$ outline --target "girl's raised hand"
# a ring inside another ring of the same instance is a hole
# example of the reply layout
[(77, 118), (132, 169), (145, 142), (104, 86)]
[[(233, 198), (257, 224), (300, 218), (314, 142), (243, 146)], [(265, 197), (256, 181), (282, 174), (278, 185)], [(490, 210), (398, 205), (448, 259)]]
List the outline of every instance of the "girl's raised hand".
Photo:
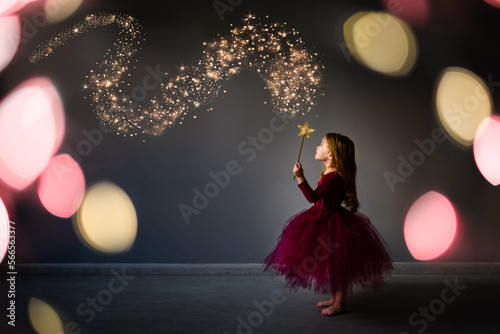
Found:
[(304, 178), (304, 175), (303, 170), (301, 164), (297, 161), (296, 161), (293, 168), (293, 174), (298, 178)]

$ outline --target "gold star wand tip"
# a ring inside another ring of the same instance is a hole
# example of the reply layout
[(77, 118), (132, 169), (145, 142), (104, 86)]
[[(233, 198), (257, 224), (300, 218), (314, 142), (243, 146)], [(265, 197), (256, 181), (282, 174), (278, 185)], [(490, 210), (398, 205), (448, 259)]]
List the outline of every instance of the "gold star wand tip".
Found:
[[(303, 125), (297, 125), (297, 126), (300, 130), (298, 136), (302, 136), (302, 140), (297, 161), (298, 163), (300, 160), (300, 158), (304, 140), (304, 137), (306, 137), (310, 140), (309, 135), (310, 133), (315, 131), (314, 129), (310, 128), (309, 127), (308, 122), (304, 122), (306, 123), (302, 126)], [(295, 181), (295, 174), (293, 178)]]
[(306, 123), (303, 125), (297, 125), (298, 128), (300, 128), (300, 132), (299, 132), (298, 136), (305, 136), (309, 139), (310, 139), (309, 134), (312, 132), (316, 131), (315, 129), (309, 128), (308, 122), (304, 122)]

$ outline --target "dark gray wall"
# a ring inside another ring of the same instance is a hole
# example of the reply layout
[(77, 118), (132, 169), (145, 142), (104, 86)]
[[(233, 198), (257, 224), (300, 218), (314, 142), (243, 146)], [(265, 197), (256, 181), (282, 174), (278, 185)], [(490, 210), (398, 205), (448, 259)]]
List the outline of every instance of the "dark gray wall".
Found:
[[(407, 210), (418, 197), (430, 190), (440, 191), (452, 201), (459, 216), (459, 232), (456, 242), (439, 261), (499, 261), (499, 191), (485, 180), (476, 168), (471, 150), (459, 149), (449, 141), (437, 145), (436, 151), (392, 192), (384, 177), (386, 171), (397, 172), (399, 154), (406, 157), (416, 148), (414, 140), (428, 138), (438, 125), (433, 106), (434, 85), (441, 69), (448, 66), (463, 66), (486, 78), (500, 79), (497, 24), (500, 12), (480, 2), (460, 1), (431, 1), (431, 19), (426, 27), (415, 30), (420, 46), (419, 60), (413, 72), (407, 77), (395, 78), (374, 73), (355, 62), (347, 62), (339, 46), (342, 41), (342, 23), (357, 10), (381, 10), (380, 3), (369, 1), (243, 1), (220, 20), (211, 1), (91, 1), (72, 18), (57, 25), (43, 27), (22, 46), (13, 63), (1, 74), (4, 94), (17, 84), (34, 75), (50, 75), (60, 91), (67, 112), (67, 133), (61, 153), (85, 139), (81, 131), (97, 129), (99, 124), (81, 89), (85, 77), (114, 42), (116, 31), (111, 28), (96, 30), (69, 43), (44, 62), (34, 65), (28, 64), (27, 57), (36, 45), (60, 30), (80, 20), (88, 13), (108, 12), (129, 14), (137, 18), (144, 27), (147, 39), (137, 57), (137, 69), (132, 71), (131, 86), (139, 84), (145, 74), (145, 67), (158, 65), (166, 72), (175, 73), (178, 66), (193, 64), (201, 57), (202, 43), (229, 31), (231, 23), (238, 25), (242, 17), (249, 12), (287, 22), (289, 26), (297, 28), (321, 56), (325, 67), (323, 96), (314, 112), (292, 119), (251, 162), (237, 150), (238, 145), (265, 128), (275, 116), (272, 110), (264, 83), (255, 73), (244, 72), (224, 85), (227, 92), (210, 105), (214, 111), (196, 111), (197, 119), (188, 118), (183, 124), (169, 129), (160, 137), (128, 138), (108, 134), (81, 163), (88, 185), (104, 180), (115, 182), (128, 193), (137, 211), (139, 222), (136, 242), (128, 253), (117, 255), (100, 254), (88, 249), (80, 243), (73, 230), (71, 220), (54, 217), (43, 209), (37, 198), (35, 185), (14, 197), (15, 205), (11, 210), (11, 219), (18, 222), (17, 250), (19, 262), (151, 262), (182, 263), (261, 262), (274, 245), (284, 223), (291, 215), (309, 206), (292, 179), (292, 165), (297, 156), (300, 141), (296, 125), (308, 121), (317, 131), (304, 144), (302, 160), (307, 178), (315, 184), (322, 166), (314, 160), (314, 150), (326, 132), (340, 132), (352, 138), (357, 146), (358, 190), (362, 211), (369, 216), (390, 247), (395, 261), (413, 261), (403, 238), (403, 224)], [(197, 215), (191, 216), (191, 224), (186, 224), (178, 208), (179, 203), (192, 204), (194, 188), (201, 189), (211, 180), (209, 173), (225, 169), (227, 162), (237, 160), (242, 172), (230, 178), (230, 183)], [(496, 101), (498, 92), (492, 92)]]

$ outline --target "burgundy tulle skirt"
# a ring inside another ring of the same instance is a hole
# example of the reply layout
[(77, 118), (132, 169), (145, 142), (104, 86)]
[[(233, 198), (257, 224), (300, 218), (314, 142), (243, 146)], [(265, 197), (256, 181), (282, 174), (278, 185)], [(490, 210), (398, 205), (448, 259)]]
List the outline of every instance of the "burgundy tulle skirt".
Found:
[(359, 212), (354, 213), (342, 207), (334, 211), (325, 211), (314, 206), (291, 217), (285, 224), (281, 235), (275, 248), (265, 259), (266, 266), (264, 270), (274, 269), (279, 274), (284, 275), (289, 287), (296, 291), (299, 287), (311, 289), (313, 286), (316, 293), (331, 293), (344, 290), (351, 294), (354, 284), (365, 288), (369, 287), (377, 289), (384, 285), (383, 276), (393, 270), (392, 260), (388, 253), (388, 247), (367, 216)]

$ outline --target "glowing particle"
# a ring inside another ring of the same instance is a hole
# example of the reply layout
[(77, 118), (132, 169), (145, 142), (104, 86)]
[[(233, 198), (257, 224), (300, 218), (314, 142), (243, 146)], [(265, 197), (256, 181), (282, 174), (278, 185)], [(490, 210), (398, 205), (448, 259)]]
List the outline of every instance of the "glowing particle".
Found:
[(126, 73), (132, 57), (140, 48), (139, 46), (143, 40), (141, 27), (133, 17), (121, 15), (91, 14), (72, 28), (63, 31), (37, 47), (35, 51), (30, 57), (30, 62), (37, 62), (47, 57), (49, 49), (53, 51), (73, 38), (93, 29), (115, 24), (120, 28), (120, 34), (116, 44), (116, 54), (110, 51), (102, 62), (98, 63), (98, 70), (92, 70), (85, 84), (92, 101), (92, 105), (99, 118), (104, 122), (114, 119), (118, 126), (116, 132), (128, 134), (146, 133), (152, 135), (160, 135), (167, 127), (176, 124), (178, 110), (185, 115), (194, 108), (213, 102), (220, 93), (222, 84), (245, 69), (257, 72), (265, 83), (271, 94), (273, 108), (278, 112), (291, 117), (300, 112), (310, 112), (316, 104), (316, 99), (320, 94), (318, 88), (321, 82), (323, 66), (318, 62), (316, 53), (311, 52), (295, 30), (285, 29), (286, 23), (263, 23), (252, 15), (244, 18), (242, 27), (231, 29), (229, 36), (219, 36), (210, 43), (205, 42), (202, 57), (195, 66), (180, 65), (178, 74), (170, 77), (167, 83), (161, 85), (161, 97), (154, 98), (149, 108), (145, 106), (135, 109), (123, 103), (122, 99), (115, 98), (121, 90), (118, 83), (123, 83), (123, 76), (129, 77), (131, 73)]

